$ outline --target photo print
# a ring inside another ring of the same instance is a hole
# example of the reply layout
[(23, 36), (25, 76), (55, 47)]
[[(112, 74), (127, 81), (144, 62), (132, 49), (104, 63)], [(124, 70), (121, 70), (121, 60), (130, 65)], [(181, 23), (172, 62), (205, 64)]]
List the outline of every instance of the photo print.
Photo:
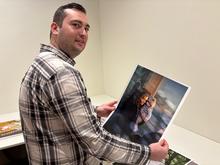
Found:
[(155, 142), (159, 141), (165, 130), (171, 122), (182, 104), (187, 95), (190, 90), (190, 87), (148, 69), (142, 66), (138, 65), (135, 70), (122, 96), (116, 109), (108, 118), (103, 125), (104, 129), (118, 136), (137, 143), (142, 144), (148, 145)]

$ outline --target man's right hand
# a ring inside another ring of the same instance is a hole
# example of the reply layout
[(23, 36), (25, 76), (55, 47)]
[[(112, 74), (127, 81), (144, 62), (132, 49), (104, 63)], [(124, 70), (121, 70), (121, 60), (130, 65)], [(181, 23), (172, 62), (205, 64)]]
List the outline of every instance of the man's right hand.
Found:
[(166, 158), (167, 154), (168, 154), (169, 146), (166, 140), (164, 139), (160, 141), (159, 142), (150, 144), (149, 146), (151, 150), (150, 160), (159, 161), (160, 161)]

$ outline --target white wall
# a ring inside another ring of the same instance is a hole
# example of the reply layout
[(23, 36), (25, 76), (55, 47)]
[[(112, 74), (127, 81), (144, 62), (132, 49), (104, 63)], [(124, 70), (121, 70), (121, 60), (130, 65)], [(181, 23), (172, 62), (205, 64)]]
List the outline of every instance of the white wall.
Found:
[[(175, 121), (178, 125), (193, 131), (216, 141), (220, 143), (220, 135), (218, 126), (220, 113), (218, 106), (220, 88), (219, 86), (220, 82), (219, 73), (220, 59), (219, 55), (220, 51), (219, 44), (220, 32), (220, 2), (213, 0), (165, 0), (140, 0), (136, 1), (132, 0), (100, 0), (98, 5), (98, 0), (89, 1), (85, 0), (77, 0), (87, 8), (91, 26), (90, 37), (86, 50), (77, 59), (77, 66), (82, 73), (88, 88), (89, 95), (97, 95), (104, 93), (102, 75), (104, 72), (104, 83), (106, 93), (119, 99), (122, 94), (136, 65), (141, 64), (152, 69), (191, 86), (192, 90), (185, 102)], [(18, 95), (21, 79), (32, 60), (39, 50), (39, 43), (48, 43), (49, 28), (53, 13), (59, 5), (69, 2), (64, 0), (60, 1), (49, 0), (45, 1), (25, 0), (16, 1), (10, 0), (1, 0), (0, 7), (1, 22), (0, 33), (1, 54), (0, 55), (0, 104), (1, 106), (0, 113), (6, 113), (18, 110)], [(101, 22), (101, 32), (100, 34), (99, 17)], [(104, 69), (102, 70), (102, 59)]]
[[(39, 50), (40, 43), (49, 43), (49, 35), (50, 23), (52, 20), (53, 15), (58, 6), (71, 1), (61, 0), (63, 1), (46, 0), (48, 1), (24, 0), (15, 1), (13, 0), (1, 0), (0, 7), (1, 22), (0, 31), (0, 42), (1, 48), (0, 59), (0, 113), (6, 113), (13, 112), (18, 110), (18, 94), (21, 80), (29, 65), (31, 64), (32, 60)], [(76, 59), (77, 63), (76, 67), (79, 68), (85, 80), (88, 90), (89, 95), (95, 95), (103, 93), (102, 68), (102, 61), (100, 43), (100, 37), (98, 13), (98, 1), (96, 0), (91, 1), (81, 0), (76, 1), (79, 2), (87, 8), (89, 19), (91, 25), (90, 38), (86, 50)]]
[(104, 73), (104, 84), (106, 93), (114, 97), (120, 98), (137, 64), (141, 64), (169, 77), (189, 85), (193, 88), (192, 89), (177, 117), (174, 122), (178, 125), (202, 135), (220, 143), (219, 120), (220, 113), (219, 108), (220, 78), (219, 74), (220, 58), (220, 20), (220, 2), (213, 0), (136, 0), (100, 0), (100, 13), (101, 31)]

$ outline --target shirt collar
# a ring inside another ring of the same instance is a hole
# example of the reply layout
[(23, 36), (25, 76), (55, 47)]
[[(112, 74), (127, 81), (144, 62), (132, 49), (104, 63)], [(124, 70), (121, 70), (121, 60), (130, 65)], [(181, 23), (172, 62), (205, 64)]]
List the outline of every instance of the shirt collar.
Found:
[(40, 50), (40, 54), (42, 52), (48, 52), (48, 51), (53, 53), (60, 58), (65, 61), (69, 63), (74, 66), (76, 62), (75, 61), (75, 60), (71, 58), (65, 53), (51, 45), (41, 44)]

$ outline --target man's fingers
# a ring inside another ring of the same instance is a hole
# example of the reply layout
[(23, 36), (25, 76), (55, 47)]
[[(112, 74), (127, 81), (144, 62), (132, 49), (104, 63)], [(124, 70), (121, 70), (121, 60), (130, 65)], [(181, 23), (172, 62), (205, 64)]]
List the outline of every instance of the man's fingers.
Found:
[(166, 140), (164, 139), (163, 139), (159, 141), (159, 144), (162, 146), (168, 146), (168, 144)]
[(113, 106), (118, 102), (115, 100), (113, 101), (112, 101), (108, 103), (107, 104), (111, 106)]

